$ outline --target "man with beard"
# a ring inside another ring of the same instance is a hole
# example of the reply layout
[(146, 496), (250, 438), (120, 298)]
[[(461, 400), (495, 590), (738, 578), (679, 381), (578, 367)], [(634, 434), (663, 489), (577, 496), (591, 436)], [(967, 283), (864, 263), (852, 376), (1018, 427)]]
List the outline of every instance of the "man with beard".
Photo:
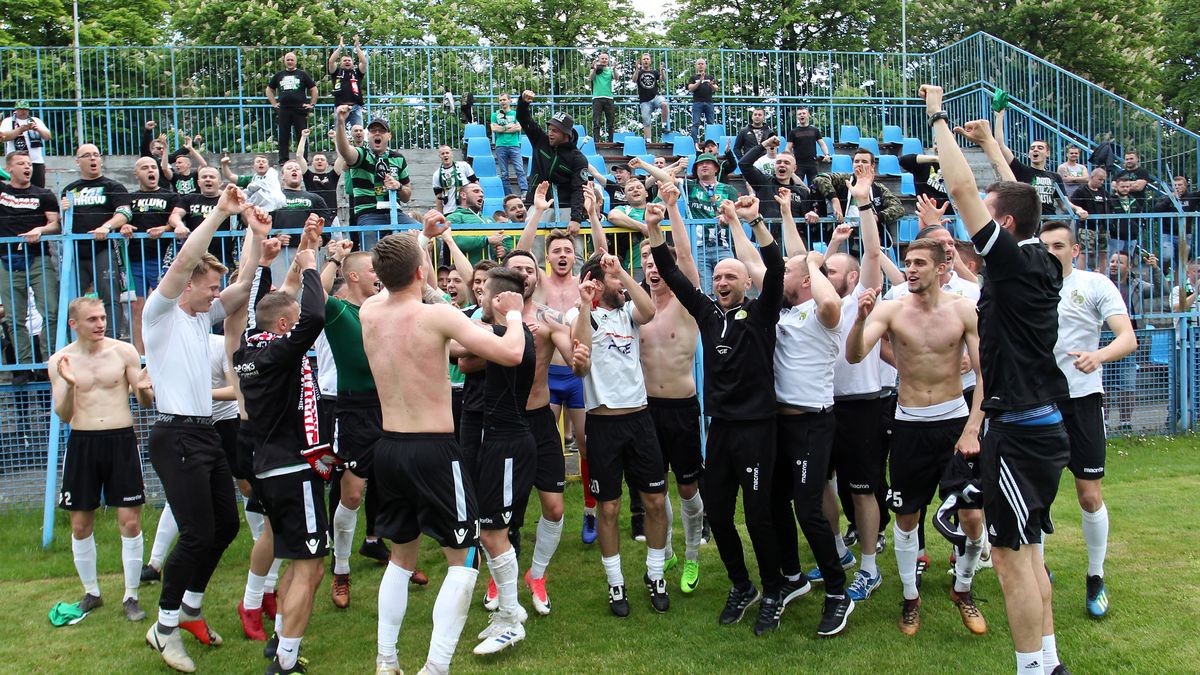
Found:
[[(777, 135), (767, 139), (761, 144), (750, 149), (741, 158), (739, 165), (748, 184), (759, 198), (764, 217), (775, 219), (780, 217), (780, 210), (775, 198), (780, 189), (787, 189), (792, 201), (790, 208), (792, 214), (803, 214), (807, 223), (811, 225), (817, 223), (820, 217), (819, 210), (823, 210), (817, 199), (812, 198), (802, 176), (796, 173), (797, 159), (787, 151), (777, 154), (772, 175), (768, 176), (758, 169), (756, 164), (769, 148), (778, 148), (781, 141)], [(774, 227), (773, 234), (780, 231), (778, 227)]]
[[(486, 257), (499, 260), (516, 247), (516, 238), (500, 232), (489, 235), (455, 235), (455, 242), (472, 264)], [(457, 190), (458, 202), (457, 208), (443, 218), (449, 225), (479, 226), (493, 225), (492, 220), (483, 214), (484, 195), (482, 187), (475, 182), (466, 184)], [(470, 231), (471, 227), (461, 228)]]
[[(366, 148), (354, 147), (347, 139), (345, 122), (350, 112), (350, 106), (342, 105), (337, 108), (338, 123), (335, 132), (335, 144), (339, 157), (347, 165), (346, 178), (351, 181), (349, 192), (351, 200), (352, 225), (386, 225), (391, 223), (391, 194), (395, 192), (395, 203), (407, 203), (413, 194), (407, 161), (401, 153), (388, 147), (392, 136), (388, 122), (379, 118), (373, 120), (366, 126), (369, 139)], [(396, 213), (397, 223), (410, 224), (416, 222), (398, 207)]]
[[(874, 154), (869, 150), (860, 147), (852, 156), (853, 174), (832, 173), (818, 175), (814, 180), (815, 191), (823, 198), (830, 201), (836, 221), (841, 224), (846, 218), (855, 218), (859, 212), (856, 205), (850, 202), (847, 184), (854, 184), (862, 172), (868, 168), (873, 176), (876, 168), (876, 160)], [(885, 186), (873, 183), (870, 203), (875, 212), (875, 218), (882, 241), (886, 233), (894, 233), (896, 225), (905, 212), (900, 200)]]
[(579, 231), (580, 225), (586, 218), (583, 196), (588, 174), (588, 161), (576, 147), (577, 134), (573, 127), (574, 121), (567, 112), (559, 111), (552, 116), (545, 131), (533, 120), (531, 105), (535, 97), (534, 92), (527, 90), (522, 93), (517, 108), (517, 119), (531, 143), (533, 150), (532, 168), (529, 183), (531, 190), (525, 194), (525, 204), (532, 205), (534, 197), (532, 190), (543, 181), (550, 182), (561, 208), (569, 205), (570, 211), (568, 233), (575, 236)]
[(768, 139), (777, 136), (776, 131), (765, 124), (766, 110), (761, 107), (751, 108), (751, 123), (739, 132), (736, 138), (732, 149), (735, 156), (739, 160), (753, 148), (764, 143)]
[[(139, 353), (143, 353), (141, 316), (146, 297), (157, 285), (163, 266), (165, 248), (172, 254), (174, 246), (169, 240), (164, 245), (159, 245), (158, 239), (169, 230), (178, 238), (185, 238), (188, 231), (174, 214), (181, 199), (180, 195), (159, 185), (159, 169), (151, 158), (142, 157), (135, 164), (135, 172), (138, 182), (138, 190), (131, 194), (131, 220), (120, 228), (121, 234), (131, 241), (122, 244), (131, 275), (130, 281), (135, 297), (131, 308), (133, 342)], [(131, 240), (134, 232), (145, 232), (150, 239)]]
[[(172, 214), (173, 219), (180, 221), (189, 232), (194, 230), (215, 207), (221, 195), (222, 181), (220, 172), (215, 167), (205, 167), (197, 172), (198, 191), (191, 194), (183, 196), (176, 205)], [(224, 264), (231, 265), (236, 261), (236, 239), (230, 237), (214, 236), (209, 245), (208, 251)], [(225, 219), (218, 227), (217, 232), (230, 233), (230, 219)]]
[[(995, 112), (995, 139), (1000, 147), (1002, 158), (1017, 180), (1031, 185), (1037, 190), (1044, 214), (1058, 212), (1062, 201), (1058, 195), (1068, 196), (1062, 176), (1050, 169), (1048, 163), (1050, 150), (1049, 145), (1045, 140), (1037, 139), (1031, 141), (1028, 153), (1029, 165), (1025, 164), (1018, 159), (1005, 142), (1005, 110)], [(1079, 205), (1067, 202), (1071, 209), (1079, 219), (1086, 219), (1089, 213)], [(998, 167), (994, 164), (997, 175), (1002, 175)]]
[[(785, 152), (794, 155), (797, 168), (796, 172), (805, 184), (812, 184), (818, 174), (817, 165), (818, 161), (829, 164), (833, 159), (820, 129), (810, 124), (811, 114), (807, 107), (801, 107), (796, 112), (798, 126), (788, 132)], [(823, 153), (819, 161), (816, 151), (818, 144)]]

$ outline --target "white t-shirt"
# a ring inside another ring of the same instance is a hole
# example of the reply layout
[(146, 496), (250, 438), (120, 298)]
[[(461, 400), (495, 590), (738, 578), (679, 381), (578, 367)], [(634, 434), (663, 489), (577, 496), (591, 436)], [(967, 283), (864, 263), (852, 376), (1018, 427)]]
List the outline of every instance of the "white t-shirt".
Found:
[(818, 320), (816, 300), (811, 299), (799, 306), (782, 309), (776, 328), (777, 340), (774, 356), (776, 400), (789, 405), (815, 409), (827, 408), (833, 405), (834, 385), (834, 365), (841, 353), (843, 344), (839, 327), (827, 328)]
[[(882, 388), (879, 371), (880, 357), (880, 346), (878, 342), (862, 361), (856, 364), (850, 364), (844, 356), (835, 359), (833, 379), (834, 396), (863, 396), (880, 392)], [(839, 328), (839, 345), (844, 345), (857, 318), (859, 297), (867, 291), (860, 282), (850, 295), (842, 299), (842, 318)]]
[(212, 324), (225, 319), (226, 313), (218, 298), (209, 312), (190, 316), (179, 307), (177, 299), (166, 298), (155, 289), (146, 300), (142, 317), (147, 366), (155, 392), (156, 406), (159, 412), (176, 415), (209, 417), (213, 414), (213, 402), (211, 396), (211, 366), (209, 337)]
[[(951, 269), (949, 280), (942, 287), (941, 291), (968, 298), (977, 303), (980, 296), (980, 287), (977, 283), (964, 280)], [(898, 373), (894, 367), (880, 359), (880, 374), (882, 385), (895, 388), (898, 383)], [(898, 300), (910, 294), (907, 282), (892, 286), (884, 296), (884, 300)], [(975, 372), (971, 370), (961, 376), (963, 390), (974, 387), (977, 383)]]
[[(40, 134), (35, 130), (31, 130), (24, 133), (25, 139), (24, 148), (29, 154), (31, 162), (35, 164), (44, 164), (45, 160), (44, 142)], [(10, 133), (18, 127), (31, 121), (35, 123), (37, 128), (46, 129), (44, 122), (39, 118), (32, 115), (22, 120), (17, 119), (11, 115), (0, 121), (0, 132)], [(5, 142), (5, 154), (17, 151), (17, 137)]]
[(1087, 375), (1073, 366), (1076, 357), (1069, 356), (1067, 352), (1092, 351), (1098, 350), (1102, 323), (1112, 316), (1127, 316), (1127, 310), (1117, 287), (1107, 276), (1089, 271), (1076, 269), (1064, 278), (1060, 294), (1058, 339), (1054, 351), (1058, 365), (1068, 381), (1071, 398), (1078, 398), (1103, 391), (1102, 367)]
[(774, 176), (775, 159), (767, 157), (766, 154), (753, 164), (758, 170), (768, 176)]
[(337, 397), (337, 370), (333, 355), (324, 331), (322, 330), (314, 344), (317, 362), (317, 373), (318, 387), (322, 397)]
[[(231, 382), (233, 376), (230, 363), (225, 354), (224, 336), (213, 334), (208, 335), (209, 343), (209, 353), (211, 364), (211, 389), (227, 387)], [(234, 400), (230, 401), (221, 401), (213, 400), (212, 414), (214, 421), (233, 419), (239, 416), (238, 402)]]
[(435, 190), (440, 189), (444, 190), (443, 195), (445, 202), (442, 208), (444, 214), (448, 215), (458, 209), (458, 189), (466, 185), (475, 174), (470, 164), (464, 161), (456, 161), (449, 167), (443, 167), (439, 165), (432, 177), (432, 185)]
[[(615, 309), (595, 308), (591, 313), (593, 322), (591, 357), (591, 370), (584, 380), (585, 406), (588, 411), (603, 405), (611, 409), (639, 408), (647, 404), (647, 397), (640, 359), (640, 328), (633, 318), (633, 304), (627, 301), (622, 307)], [(586, 320), (581, 315), (575, 320)]]

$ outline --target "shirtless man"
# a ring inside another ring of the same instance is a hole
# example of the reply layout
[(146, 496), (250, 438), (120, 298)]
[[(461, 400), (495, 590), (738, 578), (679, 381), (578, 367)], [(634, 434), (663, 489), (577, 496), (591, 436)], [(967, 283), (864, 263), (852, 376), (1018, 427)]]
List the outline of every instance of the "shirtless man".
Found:
[(127, 620), (140, 622), (147, 616), (138, 603), (143, 543), (140, 525), (141, 506), (145, 502), (139, 449), (128, 399), (131, 390), (137, 395), (139, 405), (152, 409), (154, 403), (147, 386), (139, 385), (140, 359), (133, 345), (105, 337), (106, 315), (102, 300), (81, 296), (69, 304), (68, 325), (79, 337), (50, 358), (48, 365), (56, 414), (72, 427), (64, 460), (59, 506), (70, 513), (74, 562), (86, 593), (78, 605), (85, 614), (103, 605), (97, 577), (97, 553), (92, 530), (102, 491), (107, 505), (115, 508), (122, 540), (122, 563), (125, 581), (123, 606)]
[[(885, 334), (889, 337), (900, 378), (898, 403), (891, 445), (891, 502), (896, 515), (894, 548), (904, 596), (899, 627), (907, 636), (917, 633), (920, 623), (920, 599), (916, 583), (917, 529), (921, 510), (930, 504), (936, 486), (942, 485), (942, 497), (978, 476), (974, 466), (982, 423), (983, 386), (977, 384), (969, 410), (962, 393), (961, 356), (964, 341), (977, 377), (979, 371), (977, 314), (973, 302), (943, 291), (941, 279), (948, 265), (943, 245), (927, 238), (911, 242), (905, 256), (908, 295), (899, 300), (882, 302), (876, 310), (877, 289), (869, 289), (860, 296), (858, 314), (846, 341), (846, 360), (859, 363)], [(950, 594), (967, 628), (974, 634), (986, 633), (986, 624), (972, 598), (971, 581), (983, 547), (983, 517), (980, 499), (969, 500), (972, 491), (966, 489), (957, 514), (967, 538), (964, 553), (957, 558), (955, 585)]]
[[(397, 675), (401, 672), (395, 646), (407, 605), (408, 580), (417, 562), (422, 531), (438, 541), (449, 566), (433, 610), (433, 628), (425, 671), (446, 674), (465, 621), (470, 597), (478, 572), (474, 554), (479, 532), (474, 489), (462, 466), (459, 447), (453, 436), (454, 425), (447, 368), (448, 346), (452, 339), (474, 354), (506, 367), (520, 364), (524, 349), (524, 331), (508, 331), (502, 337), (472, 323), (463, 313), (448, 305), (424, 305), (421, 300), (426, 283), (420, 242), (405, 234), (392, 234), (379, 241), (372, 251), (373, 268), (387, 291), (366, 301), (360, 311), (365, 351), (381, 403), (383, 435), (375, 446), (374, 462), (380, 488), (379, 534), (393, 541), (390, 561), (379, 587), (377, 675)], [(507, 292), (495, 296), (493, 310), (513, 326), (522, 322), (520, 295)]]
[[(699, 336), (697, 324), (659, 274), (647, 239), (640, 247), (642, 265), (655, 309), (654, 318), (640, 328), (641, 363), (646, 386), (648, 406), (664, 456), (664, 463), (675, 472), (685, 534), (685, 557), (680, 586), (684, 593), (693, 593), (699, 584), (698, 551), (703, 531), (704, 505), (698, 490), (698, 482), (703, 473), (703, 458), (701, 452), (700, 409), (693, 369)], [(673, 182), (659, 184), (659, 194), (670, 222), (674, 246), (671, 250), (683, 275), (697, 288), (701, 285), (683, 217), (678, 207), (679, 189)], [(669, 571), (675, 559), (671, 543), (673, 518), (670, 499), (666, 499), (667, 525), (666, 556)], [(653, 204), (647, 212), (646, 227), (657, 229), (663, 215), (663, 209)]]

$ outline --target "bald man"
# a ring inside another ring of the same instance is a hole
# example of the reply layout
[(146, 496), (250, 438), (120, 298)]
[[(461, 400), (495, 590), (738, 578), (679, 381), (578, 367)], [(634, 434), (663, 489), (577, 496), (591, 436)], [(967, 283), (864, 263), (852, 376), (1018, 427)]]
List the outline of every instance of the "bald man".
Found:
[(278, 113), (278, 130), (279, 164), (285, 163), (290, 157), (290, 148), (293, 130), (298, 140), (303, 131), (308, 128), (308, 114), (316, 106), (318, 98), (318, 88), (314, 79), (305, 71), (297, 67), (298, 59), (294, 52), (287, 52), (283, 58), (285, 69), (276, 73), (267, 86), (265, 92), (268, 100)]

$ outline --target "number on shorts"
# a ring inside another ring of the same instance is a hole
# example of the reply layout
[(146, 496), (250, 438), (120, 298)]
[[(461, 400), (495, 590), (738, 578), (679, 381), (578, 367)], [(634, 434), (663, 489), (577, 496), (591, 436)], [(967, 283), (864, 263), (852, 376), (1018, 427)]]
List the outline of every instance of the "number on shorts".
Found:
[(887, 501), (891, 502), (893, 508), (898, 509), (903, 506), (903, 499), (900, 492), (889, 489), (887, 496)]
[(61, 501), (64, 506), (72, 506), (72, 497), (70, 491), (63, 491), (61, 494)]

